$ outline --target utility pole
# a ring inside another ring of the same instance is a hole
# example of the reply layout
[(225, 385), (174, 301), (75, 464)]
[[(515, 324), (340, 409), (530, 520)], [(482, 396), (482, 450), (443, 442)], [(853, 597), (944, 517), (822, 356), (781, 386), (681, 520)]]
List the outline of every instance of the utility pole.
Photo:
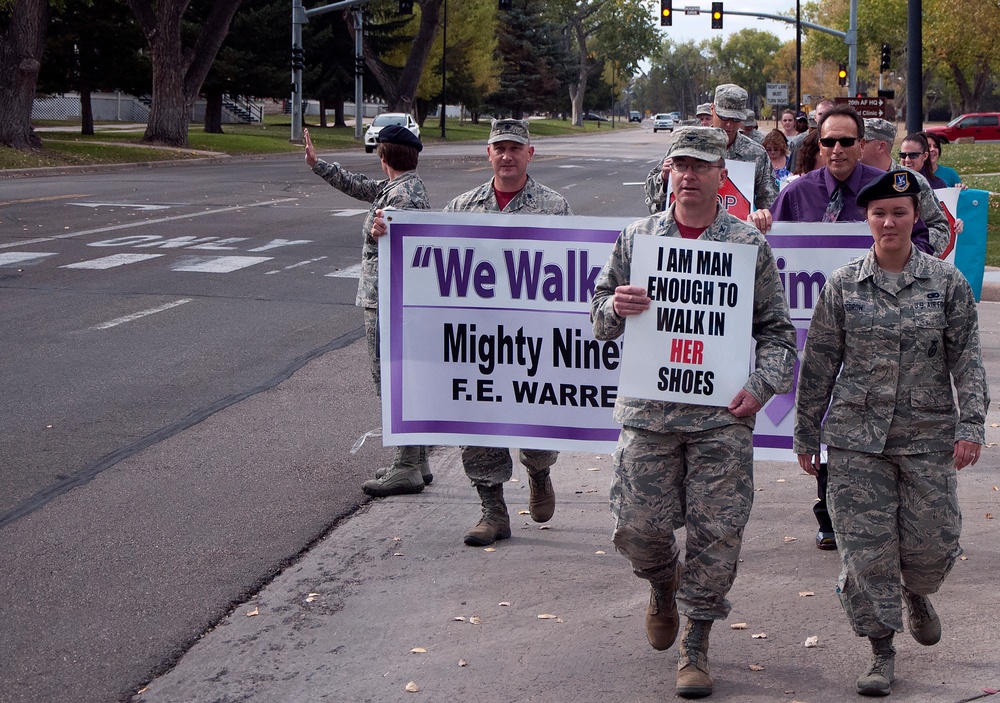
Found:
[(907, 28), (908, 32), (907, 63), (907, 100), (906, 127), (908, 133), (915, 133), (921, 131), (922, 127), (923, 94), (922, 77), (922, 0), (908, 0), (908, 11)]

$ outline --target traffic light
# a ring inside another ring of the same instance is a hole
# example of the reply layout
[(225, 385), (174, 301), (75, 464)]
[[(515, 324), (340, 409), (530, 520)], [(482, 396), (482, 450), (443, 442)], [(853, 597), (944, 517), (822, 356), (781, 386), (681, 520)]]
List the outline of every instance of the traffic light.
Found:
[(891, 61), (891, 48), (888, 44), (884, 43), (881, 46), (881, 54), (880, 71), (886, 71), (890, 69)]
[(846, 86), (848, 83), (848, 73), (846, 64), (839, 64), (838, 77), (838, 81), (840, 86)]
[(295, 70), (302, 70), (304, 67), (304, 51), (302, 47), (296, 46), (292, 46), (291, 67)]
[(672, 26), (672, 0), (660, 0), (660, 26)]
[(413, 0), (399, 0), (399, 15), (413, 15)]
[(711, 19), (711, 29), (723, 29), (723, 2), (712, 2)]

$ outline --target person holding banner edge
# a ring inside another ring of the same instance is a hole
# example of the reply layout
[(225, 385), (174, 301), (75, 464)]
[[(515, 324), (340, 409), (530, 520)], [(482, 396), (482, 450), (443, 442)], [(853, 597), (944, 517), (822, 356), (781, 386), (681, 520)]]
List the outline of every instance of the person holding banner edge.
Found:
[(892, 170), (863, 188), (856, 199), (863, 208), (875, 242), (867, 254), (836, 270), (823, 288), (812, 317), (798, 380), (793, 448), (803, 471), (819, 474), (821, 442), (828, 446), (828, 497), (842, 565), (837, 592), (856, 635), (870, 638), (872, 663), (855, 683), (861, 695), (882, 696), (890, 694), (895, 662), (894, 634), (903, 630), (901, 601), (906, 604), (910, 633), (919, 644), (931, 646), (941, 639), (941, 622), (926, 596), (937, 592), (962, 551), (959, 542), (961, 524), (956, 471), (977, 462), (984, 441), (989, 392), (981, 356), (976, 303), (970, 285), (953, 265), (922, 253), (911, 242), (920, 186), (910, 170)]
[[(573, 215), (564, 196), (532, 179), (526, 170), (533, 157), (534, 147), (530, 145), (529, 123), (525, 120), (503, 119), (493, 120), (487, 146), (487, 155), (494, 173), (491, 180), (455, 198), (445, 207), (446, 212), (491, 212), (512, 214)], [(502, 487), (512, 476), (513, 463), (508, 448), (462, 446), (462, 461), (465, 472), (480, 496), (482, 509), (481, 519), (464, 537), (465, 544), (472, 546), (486, 546), (511, 537), (510, 522)], [(521, 448), (518, 457), (527, 470), (529, 481), (529, 514), (535, 522), (547, 522), (554, 515), (555, 495), (549, 471), (558, 458), (558, 451)], [(383, 236), (387, 230), (385, 221), (380, 210), (372, 223), (372, 234), (376, 237)]]
[[(377, 138), (381, 166), (388, 179), (376, 180), (348, 171), (335, 162), (331, 163), (318, 159), (308, 131), (304, 131), (306, 164), (332, 186), (353, 197), (373, 204), (362, 225), (362, 268), (355, 304), (363, 308), (365, 329), (372, 374), (377, 396), (381, 399), (381, 382), (378, 309), (378, 245), (371, 232), (376, 212), (389, 206), (401, 209), (429, 209), (429, 199), (423, 183), (415, 171), (422, 145), (418, 138), (402, 126), (391, 125), (382, 129)], [(364, 482), (362, 488), (365, 493), (377, 497), (420, 492), (433, 481), (425, 446), (401, 446), (396, 448), (392, 465), (378, 470), (375, 478)]]
[[(650, 582), (651, 592), (645, 620), (646, 637), (655, 650), (669, 649), (678, 636), (680, 614), (688, 617), (678, 648), (676, 694), (693, 699), (711, 694), (713, 686), (708, 659), (709, 634), (713, 621), (726, 618), (731, 608), (726, 596), (735, 579), (743, 533), (753, 503), (753, 417), (774, 394), (790, 391), (796, 350), (795, 335), (773, 254), (764, 237), (753, 227), (729, 214), (718, 202), (717, 193), (726, 180), (727, 134), (716, 128), (684, 127), (675, 130), (668, 156), (674, 201), (665, 212), (639, 220), (622, 231), (597, 281), (590, 312), (596, 339), (611, 340), (624, 334), (627, 317), (647, 313), (651, 303), (645, 287), (630, 279), (633, 239), (638, 234), (751, 244), (757, 246), (752, 333), (755, 342), (755, 370), (727, 407), (645, 400), (618, 395), (614, 418), (622, 424), (610, 497), (615, 526), (612, 542), (630, 561), (635, 575)], [(686, 554), (682, 565), (674, 529), (686, 527)]]

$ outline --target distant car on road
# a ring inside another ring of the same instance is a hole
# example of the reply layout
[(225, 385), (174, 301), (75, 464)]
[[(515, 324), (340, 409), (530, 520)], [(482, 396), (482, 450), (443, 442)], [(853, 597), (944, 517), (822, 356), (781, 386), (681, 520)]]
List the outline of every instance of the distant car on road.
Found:
[(605, 122), (609, 121), (608, 118), (599, 115), (595, 113), (588, 112), (583, 115), (583, 120), (588, 120), (592, 121)]
[(928, 127), (925, 131), (939, 136), (944, 143), (954, 142), (958, 139), (971, 139), (976, 142), (993, 142), (1000, 141), (1000, 113), (973, 113), (961, 115), (942, 127)]
[(637, 111), (631, 111), (629, 115), (629, 122), (641, 122), (642, 118), (641, 113)]
[(654, 115), (653, 126), (653, 131), (654, 133), (660, 130), (665, 130), (672, 131), (674, 126), (674, 121), (670, 114), (664, 113)]
[(395, 125), (402, 126), (408, 129), (419, 139), (420, 135), (420, 130), (419, 126), (411, 115), (407, 113), (384, 113), (375, 117), (368, 129), (365, 135), (365, 149), (366, 153), (372, 153), (375, 149), (377, 145), (377, 136), (381, 129), (390, 125)]
[(681, 121), (681, 113), (676, 111), (668, 113), (668, 115), (674, 120), (675, 124)]

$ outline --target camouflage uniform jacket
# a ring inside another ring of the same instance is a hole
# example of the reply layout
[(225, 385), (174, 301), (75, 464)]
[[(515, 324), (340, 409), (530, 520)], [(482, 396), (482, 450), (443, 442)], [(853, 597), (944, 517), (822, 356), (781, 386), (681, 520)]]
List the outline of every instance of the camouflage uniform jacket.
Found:
[(371, 232), (376, 210), (391, 207), (399, 209), (430, 209), (429, 199), (423, 183), (415, 171), (406, 172), (393, 179), (374, 180), (362, 174), (356, 174), (346, 170), (338, 164), (319, 160), (312, 170), (332, 186), (354, 198), (373, 203), (362, 225), (363, 246), (362, 253), (362, 266), (355, 304), (360, 307), (378, 308), (378, 245)]
[[(755, 163), (754, 182), (754, 208), (759, 209), (766, 209), (771, 207), (779, 192), (770, 161), (764, 148), (740, 132), (726, 153), (725, 159)], [(648, 173), (645, 185), (646, 198), (645, 202), (650, 213), (660, 212), (664, 210), (667, 196), (661, 170), (665, 157)]]
[(914, 176), (920, 188), (918, 196), (919, 214), (928, 229), (928, 237), (935, 256), (939, 256), (946, 250), (951, 238), (949, 222), (936, 195), (925, 177), (917, 171), (903, 166), (892, 159), (889, 170), (895, 170), (904, 169)]
[[(555, 191), (537, 182), (528, 175), (526, 184), (507, 205), (502, 212), (512, 214), (573, 215), (565, 198)], [(501, 212), (497, 202), (492, 180), (453, 199), (446, 207), (444, 211), (479, 212)]]
[[(876, 263), (874, 250), (836, 270), (824, 287), (814, 311), (799, 375), (793, 449), (797, 453), (818, 454), (821, 442), (852, 451), (901, 455), (950, 450), (958, 439), (983, 444), (985, 415), (990, 401), (980, 349), (976, 303), (967, 280), (954, 266), (913, 249), (902, 274), (884, 273)], [(952, 376), (958, 393), (959, 412), (956, 416), (953, 399)]]
[[(756, 342), (755, 368), (743, 387), (764, 405), (774, 394), (791, 391), (793, 366), (796, 356), (796, 338), (774, 258), (768, 243), (755, 227), (741, 221), (719, 207), (714, 222), (699, 238), (715, 241), (749, 244), (758, 246), (754, 288), (752, 335)], [(625, 331), (625, 319), (613, 311), (613, 295), (618, 286), (630, 284), (633, 241), (635, 234), (680, 237), (674, 218), (674, 206), (670, 210), (634, 222), (620, 233), (609, 260), (598, 277), (591, 306), (591, 319), (595, 337), (602, 340), (617, 338)], [(698, 431), (738, 423), (753, 427), (754, 417), (736, 418), (727, 408), (639, 399), (618, 395), (613, 417), (621, 424), (661, 433)]]
[(765, 137), (765, 136), (760, 130), (755, 128), (751, 132), (748, 136), (751, 140), (761, 145)]

